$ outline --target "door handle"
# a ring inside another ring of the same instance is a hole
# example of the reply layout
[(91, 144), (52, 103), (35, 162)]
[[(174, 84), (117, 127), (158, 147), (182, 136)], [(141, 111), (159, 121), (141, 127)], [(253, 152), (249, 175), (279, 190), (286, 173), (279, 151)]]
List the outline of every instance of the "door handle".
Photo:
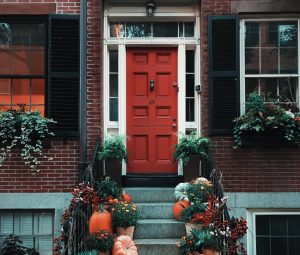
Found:
[(153, 91), (154, 89), (154, 80), (150, 80), (150, 91)]
[(175, 128), (178, 126), (176, 124), (172, 124), (172, 127)]

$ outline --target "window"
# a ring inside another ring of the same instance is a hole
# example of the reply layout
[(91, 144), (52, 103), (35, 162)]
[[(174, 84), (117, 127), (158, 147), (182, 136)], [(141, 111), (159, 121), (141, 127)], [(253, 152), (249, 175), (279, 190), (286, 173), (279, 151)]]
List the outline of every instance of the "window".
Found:
[(79, 96), (79, 55), (80, 51), (79, 42), (79, 15), (56, 14), (47, 16), (0, 16), (0, 110), (16, 109), (21, 105), (25, 105), (25, 109), (34, 111), (39, 110), (41, 114), (54, 119), (58, 123), (53, 127), (57, 135), (70, 136), (78, 136)]
[(299, 253), (300, 231), (300, 215), (286, 215), (282, 214), (270, 215), (259, 215), (255, 215), (256, 243), (256, 255), (298, 255)]
[(244, 23), (244, 65), (242, 65), (242, 77), (244, 77), (244, 83), (245, 89), (240, 92), (245, 94), (241, 97), (245, 99), (243, 103), (246, 103), (249, 93), (256, 92), (263, 96), (266, 101), (277, 101), (283, 104), (299, 104), (299, 92), (298, 88), (299, 80), (299, 71), (298, 62), (299, 58), (298, 41), (299, 33), (298, 20), (284, 21), (275, 21), (271, 20), (257, 21), (245, 21)]
[(0, 57), (1, 61), (0, 66), (0, 110), (14, 109), (18, 108), (18, 105), (26, 105), (26, 110), (39, 110), (44, 116), (45, 104), (45, 58), (46, 24), (44, 20), (18, 20), (0, 20)]
[(190, 50), (186, 51), (186, 121), (189, 122), (194, 122), (195, 120), (195, 53), (193, 50)]
[(194, 37), (194, 26), (195, 26), (194, 22), (121, 22), (117, 23), (113, 21), (110, 25), (110, 37), (118, 37), (116, 38), (124, 37), (128, 38), (141, 37)]
[(23, 245), (28, 248), (34, 248), (39, 251), (43, 255), (52, 255), (53, 245), (53, 214), (49, 211), (18, 211), (10, 212), (12, 211), (3, 212), (3, 210), (0, 214), (0, 246), (3, 241), (9, 234), (13, 234), (18, 235), (23, 242)]
[(109, 52), (109, 121), (118, 121), (118, 51), (114, 50), (113, 50)]

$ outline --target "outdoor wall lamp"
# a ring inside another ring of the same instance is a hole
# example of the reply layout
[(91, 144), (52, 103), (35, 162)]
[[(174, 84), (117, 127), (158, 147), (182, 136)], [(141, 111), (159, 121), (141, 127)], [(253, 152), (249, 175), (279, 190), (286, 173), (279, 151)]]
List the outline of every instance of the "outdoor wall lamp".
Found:
[(151, 0), (147, 3), (146, 8), (146, 13), (148, 17), (150, 17), (154, 16), (156, 8), (156, 6), (153, 0)]

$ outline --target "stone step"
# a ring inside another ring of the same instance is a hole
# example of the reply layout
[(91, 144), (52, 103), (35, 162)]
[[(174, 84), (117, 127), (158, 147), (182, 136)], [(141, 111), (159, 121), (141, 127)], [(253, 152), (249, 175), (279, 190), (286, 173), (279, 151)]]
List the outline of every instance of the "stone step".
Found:
[(173, 208), (174, 202), (162, 202), (158, 203), (137, 203), (138, 208), (141, 214), (141, 219), (173, 219)]
[(168, 188), (157, 187), (153, 188), (124, 188), (125, 191), (129, 194), (130, 194), (134, 203), (159, 202), (174, 202), (174, 188)]
[(143, 220), (139, 220), (137, 225), (135, 229), (134, 236), (135, 239), (155, 239), (159, 237), (161, 239), (179, 239), (183, 236), (185, 235), (185, 228), (183, 224), (176, 221), (177, 220), (169, 219), (145, 219)]
[(176, 242), (180, 240), (178, 239), (135, 239), (134, 241), (137, 246), (139, 255), (180, 255), (179, 249), (176, 246)]

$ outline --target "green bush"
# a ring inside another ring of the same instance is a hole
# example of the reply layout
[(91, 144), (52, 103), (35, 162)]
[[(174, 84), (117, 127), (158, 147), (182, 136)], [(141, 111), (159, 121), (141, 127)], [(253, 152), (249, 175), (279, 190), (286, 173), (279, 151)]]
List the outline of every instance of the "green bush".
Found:
[(116, 136), (112, 136), (105, 139), (104, 142), (103, 146), (100, 151), (99, 154), (99, 159), (102, 160), (112, 159), (116, 159), (121, 162), (122, 162), (123, 158), (125, 160), (127, 160), (127, 151), (125, 143), (126, 143), (126, 137), (125, 137), (117, 135)]

